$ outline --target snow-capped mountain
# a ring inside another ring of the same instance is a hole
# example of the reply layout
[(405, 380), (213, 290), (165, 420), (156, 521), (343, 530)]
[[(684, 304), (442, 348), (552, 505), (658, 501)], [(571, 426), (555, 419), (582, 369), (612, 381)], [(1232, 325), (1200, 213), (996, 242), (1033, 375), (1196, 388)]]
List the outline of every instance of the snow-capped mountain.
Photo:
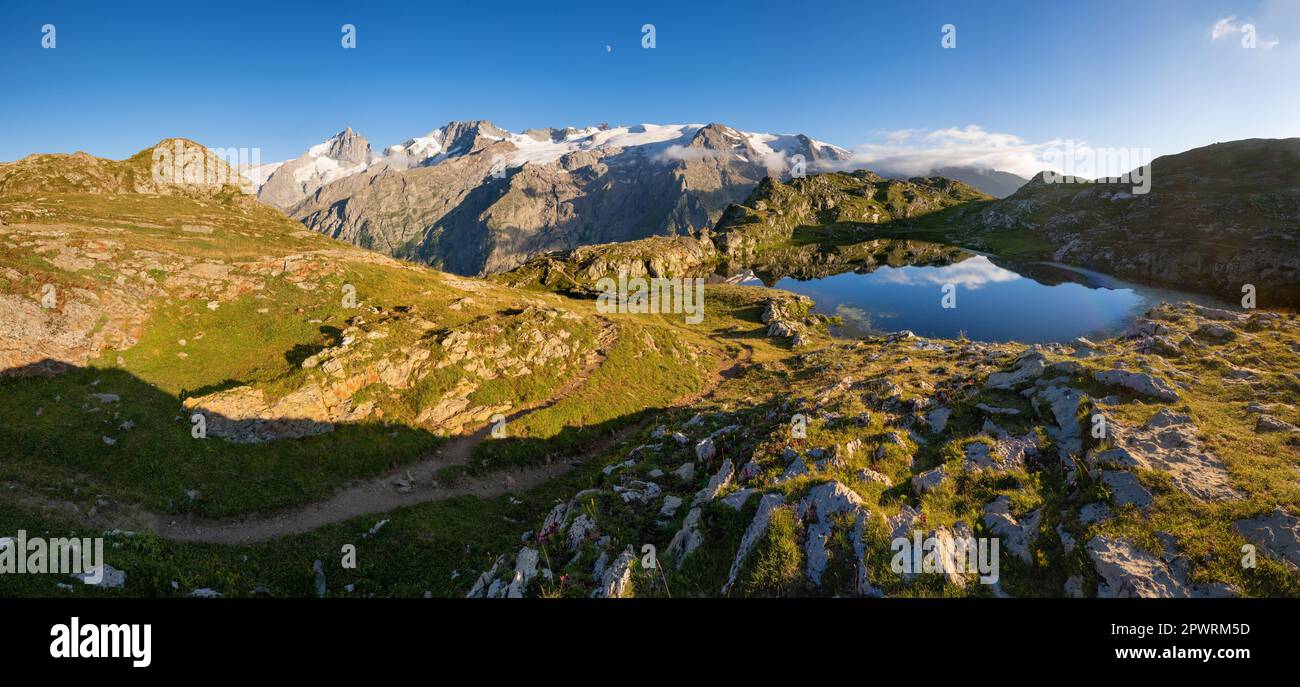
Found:
[(250, 169), (245, 175), (256, 184), (254, 173), (269, 172), (260, 187), (259, 198), (282, 209), (317, 231), (395, 255), (422, 260), (456, 273), (477, 274), (506, 270), (540, 252), (659, 234), (689, 233), (711, 226), (730, 203), (742, 201), (763, 176), (785, 176), (800, 169), (809, 174), (846, 165), (852, 159), (850, 151), (805, 136), (746, 132), (718, 124), (606, 126), (508, 132), (486, 121), (457, 121), (374, 153), (365, 138), (348, 128), (292, 161)]
[(369, 143), (364, 137), (348, 128), (325, 141), (312, 147), (300, 157), (293, 160), (260, 166), (241, 173), (256, 185), (260, 179), (253, 175), (268, 172), (259, 188), (258, 195), (263, 201), (284, 209), (292, 206), (322, 186), (342, 177), (363, 172), (381, 158), (372, 152)]
[[(261, 189), (281, 166), (285, 171), (271, 193), (262, 196), (263, 200), (286, 209), (325, 184), (348, 175), (369, 171), (400, 170), (437, 164), (449, 158), (472, 153), (485, 142), (505, 142), (514, 147), (514, 151), (502, 157), (500, 164), (507, 168), (555, 163), (569, 153), (623, 151), (630, 149), (657, 162), (696, 157), (686, 144), (706, 125), (682, 125), (594, 126), (581, 129), (530, 129), (520, 133), (507, 132), (486, 121), (453, 122), (425, 134), (385, 148), (382, 155), (370, 154), (369, 141), (349, 128), (316, 145), (295, 160), (260, 165), (240, 172)], [(732, 156), (742, 163), (759, 162), (777, 174), (787, 169), (796, 154), (808, 162), (845, 161), (852, 156), (848, 150), (803, 136), (745, 132), (721, 126), (724, 139), (730, 139)], [(300, 190), (299, 194), (285, 194), (286, 187)]]

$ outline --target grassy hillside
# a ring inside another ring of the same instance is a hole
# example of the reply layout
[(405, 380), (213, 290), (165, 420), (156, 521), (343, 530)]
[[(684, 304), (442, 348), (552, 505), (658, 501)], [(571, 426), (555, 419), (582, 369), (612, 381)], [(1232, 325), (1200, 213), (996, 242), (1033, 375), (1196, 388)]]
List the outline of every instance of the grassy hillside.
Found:
[[(167, 512), (222, 516), (296, 506), (322, 497), (348, 482), (432, 455), (449, 437), (476, 430), (498, 413), (510, 415), (565, 397), (542, 415), (522, 417), (516, 435), (549, 437), (568, 424), (587, 424), (663, 403), (698, 388), (714, 360), (698, 340), (686, 344), (670, 322), (614, 322), (595, 316), (592, 303), (515, 291), (398, 262), (321, 237), (232, 188), (186, 188), (167, 194), (134, 192), (148, 150), (122, 163), (77, 156), (37, 156), (0, 168), (6, 190), (0, 201), (0, 298), (15, 315), (0, 326), (1, 441), (12, 448), (0, 476), (50, 496), (87, 498), (92, 494)], [(619, 363), (646, 336), (662, 344), (654, 366), (595, 365), (606, 349)], [(602, 388), (652, 389), (613, 406), (598, 402)], [(191, 416), (205, 413), (209, 438), (193, 439)], [(60, 179), (38, 194), (24, 180), (41, 185)], [(48, 309), (41, 304), (46, 292), (55, 296)]]
[[(0, 169), (0, 179), (68, 179), (44, 192), (18, 183), (0, 195), (0, 304), (10, 314), (0, 325), (0, 536), (104, 536), (109, 565), (128, 574), (123, 588), (93, 588), (53, 574), (0, 576), (0, 595), (182, 596), (203, 588), (228, 596), (819, 596), (1300, 595), (1295, 552), (1263, 532), (1300, 530), (1300, 413), (1292, 400), (1300, 395), (1300, 323), (1292, 314), (1162, 305), (1114, 340), (1038, 346), (921, 339), (906, 333), (858, 341), (833, 341), (807, 300), (766, 288), (715, 284), (705, 290), (704, 321), (691, 325), (680, 315), (599, 314), (588, 292), (593, 279), (621, 267), (645, 275), (678, 274), (733, 258), (708, 235), (587, 249), (491, 280), (466, 280), (324, 239), (231, 188), (141, 189), (75, 157), (28, 159)], [(894, 231), (935, 239), (976, 195), (947, 181), (882, 182), (863, 172), (773, 188), (735, 213), (752, 220), (735, 225), (758, 268), (767, 257), (813, 273), (843, 261), (877, 264), (956, 259), (953, 246), (876, 241)], [(902, 574), (893, 569), (893, 539), (917, 534), (1001, 541), (1001, 577), (992, 585), (963, 574)], [(998, 235), (1029, 253), (1037, 233)], [(343, 566), (343, 546), (356, 546), (358, 567)], [(789, 233), (773, 244), (758, 239), (774, 226)], [(1241, 564), (1245, 546), (1257, 547), (1257, 565)], [(200, 415), (208, 436), (196, 439), (193, 416)]]

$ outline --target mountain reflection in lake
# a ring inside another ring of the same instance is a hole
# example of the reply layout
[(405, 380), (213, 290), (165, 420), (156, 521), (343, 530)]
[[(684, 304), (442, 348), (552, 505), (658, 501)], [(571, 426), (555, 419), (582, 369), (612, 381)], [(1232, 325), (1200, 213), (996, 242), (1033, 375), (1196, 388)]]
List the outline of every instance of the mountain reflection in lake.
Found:
[[(963, 334), (976, 341), (1017, 341), (1027, 343), (1065, 342), (1080, 336), (1105, 337), (1122, 331), (1133, 318), (1162, 301), (1207, 301), (1202, 297), (1130, 284), (1090, 272), (1053, 266), (1035, 266), (1054, 271), (1053, 282), (1063, 278), (1078, 279), (1091, 285), (1067, 281), (1047, 285), (996, 264), (981, 254), (946, 265), (877, 266), (869, 271), (848, 272), (807, 280), (780, 278), (773, 286), (815, 299), (814, 312), (842, 317), (844, 325), (831, 328), (837, 336), (856, 337), (908, 330), (925, 337), (955, 338)], [(955, 308), (943, 308), (944, 286), (955, 286)], [(759, 284), (757, 277), (742, 283)]]

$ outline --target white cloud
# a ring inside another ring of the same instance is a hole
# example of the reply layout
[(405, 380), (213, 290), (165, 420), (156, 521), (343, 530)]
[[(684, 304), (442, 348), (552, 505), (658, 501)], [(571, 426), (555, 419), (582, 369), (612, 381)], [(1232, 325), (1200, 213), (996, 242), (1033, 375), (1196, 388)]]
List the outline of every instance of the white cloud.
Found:
[(679, 145), (674, 144), (669, 146), (656, 156), (658, 160), (680, 160), (687, 161), (720, 159), (729, 154), (725, 151)]
[(987, 284), (1013, 281), (1021, 279), (1020, 275), (995, 265), (986, 256), (978, 255), (957, 263), (936, 268), (917, 268), (913, 267), (885, 268), (876, 271), (874, 275), (877, 279), (890, 283), (915, 286), (957, 284), (968, 290), (976, 290)]
[(1237, 23), (1235, 15), (1219, 19), (1211, 28), (1211, 40), (1217, 40), (1226, 36), (1233, 35), (1241, 31), (1241, 26)]
[(924, 176), (939, 168), (952, 166), (981, 168), (1009, 172), (1028, 178), (1044, 169), (1057, 167), (1050, 163), (1052, 151), (1060, 151), (1066, 142), (1058, 139), (1036, 143), (1029, 142), (1016, 135), (987, 131), (975, 124), (961, 128), (948, 128), (928, 131), (913, 129), (882, 133), (883, 143), (866, 143), (856, 149), (852, 163), (856, 168), (864, 166), (885, 175), (904, 176)]
[(1274, 37), (1270, 39), (1254, 39), (1256, 28), (1252, 23), (1239, 23), (1236, 16), (1232, 15), (1217, 20), (1211, 28), (1210, 33), (1212, 43), (1220, 39), (1250, 32), (1254, 41), (1259, 48), (1266, 50), (1270, 50), (1277, 47), (1280, 42), (1278, 38)]

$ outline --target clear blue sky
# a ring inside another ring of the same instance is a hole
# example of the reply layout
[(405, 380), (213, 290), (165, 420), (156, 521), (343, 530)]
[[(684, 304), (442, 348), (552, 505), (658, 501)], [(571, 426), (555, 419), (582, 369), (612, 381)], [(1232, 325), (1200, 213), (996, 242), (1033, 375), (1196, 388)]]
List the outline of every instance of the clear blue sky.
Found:
[[(347, 125), (361, 132), (378, 148), (424, 133), (452, 119), (485, 118), (507, 128), (623, 123), (722, 122), (747, 130), (805, 134), (848, 147), (878, 139), (885, 131), (973, 126), (1034, 141), (1071, 137), (1099, 146), (1148, 147), (1160, 154), (1233, 138), (1300, 136), (1300, 2), (1285, 0), (1034, 2), (872, 2), (628, 2), (418, 2), (407, 6), (378, 2), (5, 2), (0, 9), (0, 161), (32, 153), (80, 150), (120, 159), (173, 134), (192, 138), (213, 147), (261, 147), (263, 161), (291, 158)], [(1212, 42), (1211, 25), (1225, 16), (1256, 24), (1259, 42), (1279, 41), (1271, 48), (1243, 50), (1236, 34)], [(340, 48), (340, 25), (357, 26), (358, 49)], [(957, 49), (942, 50), (940, 26), (957, 25)], [(56, 25), (57, 49), (41, 49), (41, 26)], [(641, 49), (641, 25), (655, 24), (657, 48)]]

